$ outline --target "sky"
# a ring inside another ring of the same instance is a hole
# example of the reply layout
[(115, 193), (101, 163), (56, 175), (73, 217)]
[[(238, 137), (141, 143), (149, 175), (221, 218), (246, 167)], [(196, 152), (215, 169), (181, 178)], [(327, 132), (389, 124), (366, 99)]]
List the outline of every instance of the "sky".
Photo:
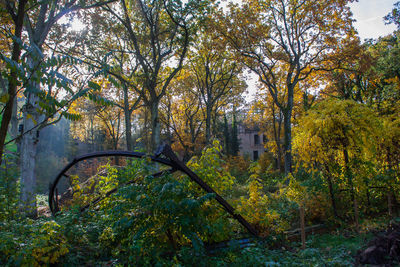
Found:
[(395, 25), (384, 25), (383, 17), (389, 13), (392, 9), (397, 0), (359, 0), (359, 2), (351, 3), (350, 6), (353, 16), (356, 21), (354, 25), (358, 32), (361, 40), (368, 38), (377, 38), (381, 36), (387, 35), (395, 30)]

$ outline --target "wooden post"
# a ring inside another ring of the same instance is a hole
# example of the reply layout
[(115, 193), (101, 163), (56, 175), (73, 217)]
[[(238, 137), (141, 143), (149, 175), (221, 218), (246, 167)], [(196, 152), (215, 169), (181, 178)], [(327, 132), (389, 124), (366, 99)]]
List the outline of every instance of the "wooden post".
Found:
[(306, 244), (305, 227), (305, 213), (303, 204), (301, 204), (299, 209), (300, 211), (300, 219), (301, 235), (302, 249), (304, 249), (306, 248)]

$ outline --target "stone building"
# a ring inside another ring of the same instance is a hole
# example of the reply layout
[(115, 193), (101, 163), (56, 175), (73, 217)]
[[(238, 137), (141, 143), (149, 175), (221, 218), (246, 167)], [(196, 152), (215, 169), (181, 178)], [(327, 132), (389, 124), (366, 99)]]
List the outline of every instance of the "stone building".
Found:
[(254, 161), (258, 160), (261, 154), (265, 153), (264, 142), (265, 144), (265, 139), (258, 128), (249, 128), (242, 124), (238, 124), (238, 138), (240, 141), (240, 148), (239, 152), (241, 156), (248, 157)]

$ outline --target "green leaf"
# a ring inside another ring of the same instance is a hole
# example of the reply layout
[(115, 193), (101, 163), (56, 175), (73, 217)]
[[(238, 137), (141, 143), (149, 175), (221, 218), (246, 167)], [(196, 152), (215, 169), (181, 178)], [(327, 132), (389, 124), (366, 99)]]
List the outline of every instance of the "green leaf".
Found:
[(96, 91), (99, 91), (101, 89), (100, 85), (94, 82), (90, 81), (89, 80), (88, 85), (89, 87)]

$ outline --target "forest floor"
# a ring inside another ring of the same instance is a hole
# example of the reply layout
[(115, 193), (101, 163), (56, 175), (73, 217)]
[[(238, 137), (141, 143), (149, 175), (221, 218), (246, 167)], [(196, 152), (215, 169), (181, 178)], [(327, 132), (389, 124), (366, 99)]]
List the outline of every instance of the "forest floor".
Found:
[[(387, 217), (373, 218), (375, 219), (364, 220), (359, 233), (350, 228), (345, 228), (333, 230), (327, 233), (308, 235), (305, 249), (301, 249), (301, 243), (297, 241), (289, 242), (278, 242), (282, 245), (278, 248), (275, 244), (272, 250), (267, 241), (259, 243), (253, 246), (242, 249), (228, 249), (212, 256), (217, 264), (222, 262), (234, 266), (400, 266), (396, 253), (400, 248), (400, 229), (399, 220), (392, 220), (390, 224)], [(391, 248), (393, 257), (388, 256)], [(394, 232), (399, 235), (393, 235)]]

